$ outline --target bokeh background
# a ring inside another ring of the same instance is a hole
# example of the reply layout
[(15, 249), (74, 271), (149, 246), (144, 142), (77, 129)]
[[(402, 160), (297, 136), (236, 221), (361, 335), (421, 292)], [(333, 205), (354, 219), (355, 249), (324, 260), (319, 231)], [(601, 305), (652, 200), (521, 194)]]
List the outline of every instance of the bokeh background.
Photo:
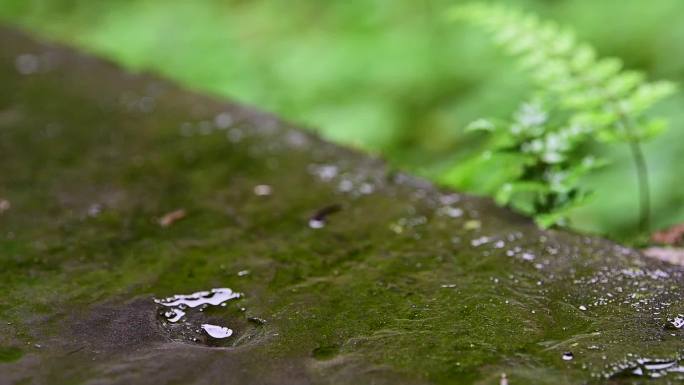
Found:
[[(328, 139), (380, 155), (398, 167), (467, 192), (490, 194), (501, 174), (502, 165), (482, 163), (482, 137), (463, 132), (469, 122), (480, 117), (508, 117), (530, 91), (530, 80), (477, 29), (448, 22), (445, 13), (455, 0), (217, 0), (195, 1), (150, 0), (0, 0), (0, 20), (53, 40), (65, 42), (113, 60), (132, 70), (156, 72), (188, 87), (251, 104), (311, 128)], [(582, 39), (593, 44), (601, 55), (621, 57), (628, 68), (642, 70), (652, 79), (670, 79), (684, 86), (684, 2), (680, 0), (579, 0), (513, 1), (507, 3), (573, 28)], [(579, 230), (604, 234), (627, 241), (636, 237), (637, 189), (628, 149), (619, 145), (594, 148), (612, 163), (582, 182), (596, 191), (593, 201), (572, 213), (572, 226)], [(652, 179), (654, 228), (684, 221), (684, 95), (683, 91), (657, 106), (655, 113), (671, 119), (670, 131), (645, 146)]]

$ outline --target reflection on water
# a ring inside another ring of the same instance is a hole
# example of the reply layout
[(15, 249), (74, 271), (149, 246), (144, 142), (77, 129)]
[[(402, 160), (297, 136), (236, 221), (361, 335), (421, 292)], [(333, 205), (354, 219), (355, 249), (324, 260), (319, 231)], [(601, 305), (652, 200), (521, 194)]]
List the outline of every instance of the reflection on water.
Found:
[(202, 324), (201, 327), (207, 334), (213, 338), (219, 339), (228, 338), (233, 334), (233, 330), (229, 328), (215, 325), (207, 324)]

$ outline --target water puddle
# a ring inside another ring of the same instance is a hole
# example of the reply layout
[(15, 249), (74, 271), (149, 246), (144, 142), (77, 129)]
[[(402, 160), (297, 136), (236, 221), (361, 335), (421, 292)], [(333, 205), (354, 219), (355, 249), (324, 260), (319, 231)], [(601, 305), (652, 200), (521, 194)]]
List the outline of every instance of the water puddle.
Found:
[[(244, 295), (229, 288), (215, 288), (210, 290), (194, 292), (190, 294), (180, 294), (169, 297), (153, 300), (159, 306), (158, 315), (162, 326), (172, 339), (192, 343), (197, 343), (212, 346), (232, 346), (250, 339), (261, 333), (257, 329), (266, 323), (258, 323), (250, 322), (248, 318), (255, 318), (244, 313), (247, 310), (240, 306), (228, 306), (229, 303), (241, 299)], [(236, 339), (239, 330), (241, 335)]]

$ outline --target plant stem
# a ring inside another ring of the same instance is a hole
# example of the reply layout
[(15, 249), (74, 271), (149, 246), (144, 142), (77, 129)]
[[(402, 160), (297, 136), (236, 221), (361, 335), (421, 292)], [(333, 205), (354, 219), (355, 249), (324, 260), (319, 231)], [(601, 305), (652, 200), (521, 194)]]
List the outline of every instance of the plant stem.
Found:
[(639, 195), (639, 216), (638, 229), (641, 235), (647, 235), (650, 231), (651, 202), (650, 197), (650, 189), (649, 174), (646, 160), (639, 139), (634, 136), (630, 127), (630, 123), (622, 112), (621, 115), (621, 125), (628, 137), (627, 141), (629, 145), (637, 176), (637, 180)]
[(641, 233), (646, 234), (650, 229), (650, 200), (649, 177), (648, 170), (645, 158), (639, 142), (633, 139), (629, 141), (630, 148), (635, 165), (638, 180), (640, 201), (639, 206), (640, 210), (639, 223), (639, 229)]
[(623, 111), (619, 111), (619, 125), (627, 135), (627, 139), (635, 166), (637, 175), (637, 180), (639, 192), (639, 230), (641, 234), (648, 234), (650, 227), (650, 189), (648, 167), (641, 146), (639, 139), (635, 136), (631, 128), (631, 122)]

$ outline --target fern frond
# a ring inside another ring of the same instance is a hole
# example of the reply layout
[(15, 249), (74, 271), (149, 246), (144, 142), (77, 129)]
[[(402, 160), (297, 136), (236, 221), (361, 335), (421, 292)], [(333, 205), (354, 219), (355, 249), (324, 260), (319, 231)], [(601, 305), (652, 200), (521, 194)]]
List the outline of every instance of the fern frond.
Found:
[(674, 84), (666, 81), (647, 82), (643, 72), (623, 70), (623, 62), (617, 58), (598, 58), (595, 50), (588, 44), (579, 41), (571, 30), (503, 5), (480, 3), (455, 6), (448, 14), (452, 19), (472, 22), (491, 34), (494, 41), (515, 57), (523, 68), (530, 73), (537, 85), (534, 101), (523, 104), (507, 125), (479, 122), (472, 127), (486, 131), (495, 137), (490, 146), (492, 151), (518, 154), (524, 167), (522, 171), (503, 184), (496, 195), (497, 201), (533, 215), (543, 227), (564, 222), (567, 212), (585, 200), (591, 194), (580, 187), (580, 178), (603, 163), (582, 155), (580, 149), (593, 138), (606, 142), (620, 141), (629, 143), (637, 167), (641, 200), (641, 224), (647, 223), (649, 214), (648, 181), (646, 165), (639, 142), (652, 138), (666, 128), (667, 122), (662, 119), (654, 119), (647, 116), (648, 109), (677, 90)]
[[(517, 57), (523, 68), (529, 72), (541, 91), (549, 98), (559, 101), (559, 107), (572, 114), (580, 115), (574, 122), (588, 125), (595, 131), (619, 129), (618, 122), (627, 116), (634, 121), (641, 121), (643, 116), (653, 105), (675, 92), (676, 88), (673, 83), (665, 81), (646, 82), (643, 74), (637, 71), (623, 71), (623, 62), (617, 58), (598, 58), (595, 51), (590, 45), (578, 41), (572, 31), (549, 21), (540, 21), (537, 17), (500, 4), (474, 3), (454, 7), (450, 13), (451, 18), (468, 21), (480, 26), (491, 34), (496, 42), (512, 55)], [(633, 140), (643, 140), (649, 137), (637, 127), (630, 134)]]

